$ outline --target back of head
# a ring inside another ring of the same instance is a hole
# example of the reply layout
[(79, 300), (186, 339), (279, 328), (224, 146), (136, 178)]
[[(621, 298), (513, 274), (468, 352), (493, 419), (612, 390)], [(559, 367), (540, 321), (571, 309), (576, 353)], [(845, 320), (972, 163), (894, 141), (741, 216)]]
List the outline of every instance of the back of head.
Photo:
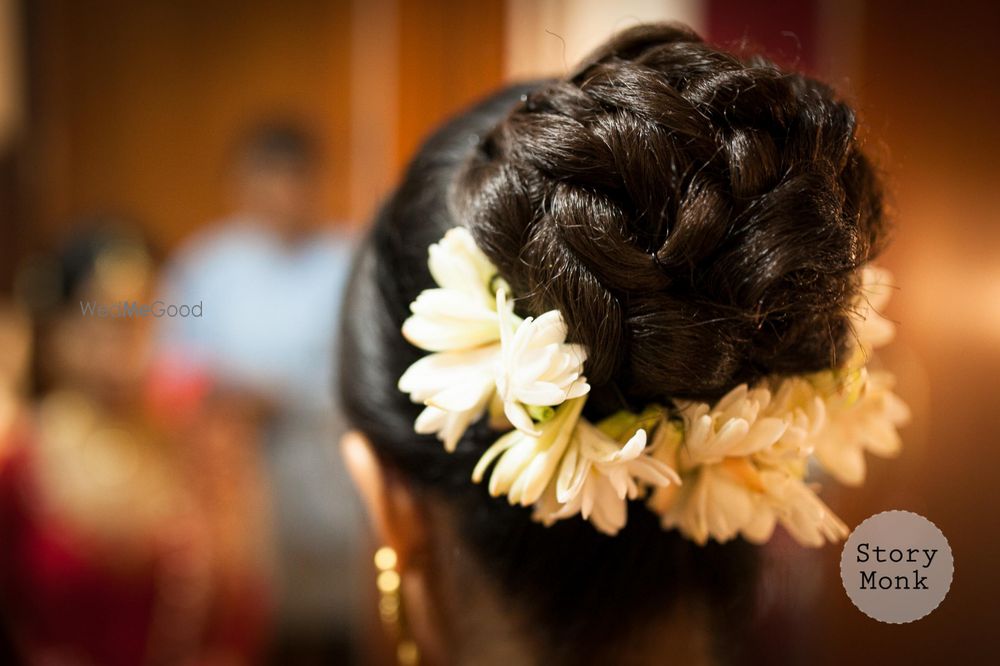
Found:
[(321, 155), (320, 143), (305, 126), (292, 121), (276, 119), (261, 124), (248, 131), (236, 147), (234, 158), (234, 170), (237, 204), (245, 214), (292, 238), (315, 223), (317, 189)]
[(837, 366), (847, 346), (847, 313), (855, 293), (857, 268), (867, 261), (884, 223), (872, 169), (856, 144), (854, 112), (817, 81), (784, 72), (760, 57), (745, 61), (700, 42), (691, 32), (673, 26), (651, 26), (624, 32), (590, 57), (570, 78), (535, 89), (485, 139), (458, 183), (458, 216), (518, 295), (527, 297), (526, 312), (563, 311), (572, 328), (571, 338), (596, 351), (588, 360), (587, 375), (594, 386), (609, 385), (628, 400), (718, 397), (734, 386), (772, 373), (795, 374)]
[(259, 169), (286, 169), (292, 171), (308, 171), (314, 167), (319, 158), (319, 149), (316, 140), (304, 126), (294, 121), (281, 119), (273, 119), (261, 123), (248, 130), (237, 145), (236, 160), (242, 163), (244, 168)]
[(507, 89), (444, 126), (424, 147), (381, 212), (360, 255), (346, 305), (341, 390), (351, 422), (370, 439), (380, 458), (441, 512), (465, 549), (440, 555), (443, 572), (462, 558), (484, 574), (513, 609), (525, 617), (526, 632), (553, 663), (605, 663), (648, 623), (676, 608), (711, 607), (730, 647), (753, 595), (755, 549), (742, 541), (699, 546), (660, 526), (658, 518), (643, 509), (630, 511), (628, 524), (612, 539), (577, 518), (544, 527), (530, 520), (530, 510), (512, 506), (469, 481), (474, 464), (497, 435), (481, 422), (467, 431), (452, 455), (431, 437), (414, 435), (413, 422), (420, 410), (396, 387), (400, 375), (422, 355), (399, 334), (411, 300), (433, 283), (427, 268), (427, 247), (451, 227), (464, 225), (519, 298), (515, 308), (522, 317), (559, 309), (569, 326), (569, 340), (590, 349), (585, 368), (592, 390), (584, 413), (592, 420), (656, 401), (717, 398), (739, 384), (770, 375), (802, 374), (839, 365), (851, 341), (847, 314), (858, 287), (856, 270), (872, 257), (882, 237), (884, 222), (877, 180), (855, 137), (855, 115), (822, 84), (757, 58), (743, 59), (707, 45), (682, 26), (656, 25), (630, 29), (605, 44), (566, 79)]

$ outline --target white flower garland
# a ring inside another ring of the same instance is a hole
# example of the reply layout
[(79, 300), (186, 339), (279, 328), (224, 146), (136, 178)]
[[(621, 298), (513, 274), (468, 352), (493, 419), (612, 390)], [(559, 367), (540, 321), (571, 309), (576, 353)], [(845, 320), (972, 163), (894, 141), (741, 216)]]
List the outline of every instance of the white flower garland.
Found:
[(885, 457), (897, 454), (901, 445), (896, 429), (910, 417), (906, 406), (892, 391), (894, 378), (886, 372), (868, 372), (864, 364), (874, 349), (892, 340), (894, 326), (879, 314), (890, 293), (888, 272), (870, 267), (863, 268), (862, 289), (852, 319), (857, 347), (845, 367), (800, 377), (770, 378), (755, 386), (739, 385), (714, 404), (674, 400), (673, 411), (653, 404), (640, 414), (622, 411), (594, 425), (581, 416), (590, 388), (583, 373), (587, 349), (566, 342), (568, 328), (559, 310), (521, 320), (514, 312), (509, 288), (465, 228), (454, 228), (429, 249), (429, 268), (438, 288), (423, 291), (414, 302), (401, 332), (408, 341), (431, 354), (415, 362), (400, 379), (398, 387), (425, 408), (414, 424), (417, 434), (436, 434), (450, 453), (469, 426), (489, 412), (491, 426), (506, 432), (483, 454), (472, 475), (479, 484), (492, 466), (487, 488), (493, 496), (506, 495), (509, 503), (534, 507), (533, 518), (547, 525), (580, 514), (602, 532), (613, 536), (626, 524), (627, 501), (644, 498), (666, 529), (675, 528), (699, 544), (742, 537), (757, 544), (768, 540), (778, 522), (802, 545), (817, 546), (846, 537), (848, 530), (804, 480), (812, 458), (838, 481), (856, 486), (865, 476), (864, 451)]

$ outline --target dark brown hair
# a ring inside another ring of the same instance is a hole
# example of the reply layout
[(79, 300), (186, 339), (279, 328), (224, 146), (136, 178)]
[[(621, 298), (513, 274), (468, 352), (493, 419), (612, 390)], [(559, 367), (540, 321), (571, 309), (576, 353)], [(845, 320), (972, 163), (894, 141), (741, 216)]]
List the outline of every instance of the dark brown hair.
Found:
[(822, 83), (782, 71), (762, 57), (743, 60), (708, 45), (682, 26), (658, 25), (627, 30), (603, 46), (566, 79), (534, 89), (482, 142), (455, 188), (458, 215), (519, 296), (525, 313), (559, 309), (571, 325), (571, 338), (592, 350), (585, 371), (594, 386), (609, 384), (631, 401), (718, 397), (733, 386), (771, 374), (802, 373), (837, 366), (848, 343), (847, 311), (857, 290), (857, 268), (868, 260), (884, 228), (881, 195), (874, 174), (855, 137), (855, 113)]
[(413, 298), (433, 284), (427, 265), (427, 248), (453, 226), (465, 225), (512, 286), (522, 315), (560, 309), (571, 326), (571, 339), (590, 348), (585, 370), (593, 387), (586, 411), (592, 419), (626, 406), (683, 397), (712, 399), (738, 384), (772, 373), (802, 373), (837, 365), (851, 335), (845, 315), (857, 288), (856, 269), (871, 258), (883, 235), (884, 219), (877, 179), (855, 136), (855, 113), (822, 84), (756, 57), (743, 59), (708, 45), (684, 27), (656, 24), (625, 31), (603, 46), (566, 80), (507, 88), (446, 124), (423, 146), (379, 214), (358, 255), (345, 303), (340, 389), (350, 421), (370, 439), (382, 461), (426, 499), (446, 506), (467, 549), (436, 554), (438, 571), (449, 571), (457, 558), (473, 558), (534, 631), (547, 663), (608, 663), (634, 629), (682, 600), (707, 602), (721, 628), (719, 645), (731, 655), (742, 646), (736, 635), (753, 604), (755, 549), (742, 541), (700, 547), (659, 525), (659, 518), (635, 502), (625, 528), (611, 539), (580, 519), (563, 520), (548, 528), (531, 521), (530, 510), (509, 505), (469, 480), (475, 463), (498, 435), (481, 422), (468, 430), (452, 455), (433, 437), (415, 435), (412, 423), (421, 409), (396, 387), (402, 372), (425, 353), (407, 344), (399, 332)]

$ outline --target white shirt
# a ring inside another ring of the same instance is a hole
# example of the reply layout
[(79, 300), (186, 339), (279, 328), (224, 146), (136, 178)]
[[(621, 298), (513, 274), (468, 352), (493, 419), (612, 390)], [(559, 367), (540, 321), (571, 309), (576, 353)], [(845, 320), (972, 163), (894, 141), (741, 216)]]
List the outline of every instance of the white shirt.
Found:
[(351, 245), (345, 238), (329, 232), (321, 233), (293, 247), (283, 243), (276, 233), (261, 225), (237, 218), (226, 221), (191, 240), (168, 269), (163, 298), (167, 304), (202, 304), (201, 317), (166, 318), (161, 322), (160, 345), (169, 357), (208, 371), (217, 379), (264, 393), (282, 402), (296, 403), (303, 408), (331, 406), (337, 326), (344, 288), (349, 272)]

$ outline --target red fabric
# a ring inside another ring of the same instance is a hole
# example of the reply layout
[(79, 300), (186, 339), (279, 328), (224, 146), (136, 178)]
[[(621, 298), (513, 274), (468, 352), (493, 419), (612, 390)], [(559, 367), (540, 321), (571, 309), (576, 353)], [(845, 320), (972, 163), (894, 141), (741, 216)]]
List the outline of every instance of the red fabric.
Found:
[(709, 0), (706, 4), (707, 18), (707, 39), (717, 44), (728, 45), (746, 40), (755, 51), (762, 51), (781, 64), (806, 72), (813, 71), (817, 65), (819, 29), (819, 0)]
[(202, 368), (193, 366), (175, 358), (161, 357), (153, 364), (143, 385), (144, 405), (148, 416), (154, 423), (176, 428), (191, 421), (203, 407), (206, 399), (214, 387), (214, 378)]
[[(154, 545), (149, 551), (155, 554), (146, 565), (123, 572), (96, 558), (84, 537), (41, 511), (29, 440), (22, 431), (7, 457), (0, 461), (0, 619), (21, 658), (28, 664), (69, 663), (100, 666), (131, 666), (158, 662), (149, 650), (159, 591), (157, 587), (166, 553)], [(197, 623), (183, 632), (195, 642), (189, 646), (159, 645), (161, 649), (178, 650), (171, 655), (189, 665), (220, 663), (252, 664), (258, 662), (266, 647), (271, 607), (265, 579), (216, 570), (207, 616), (174, 618)]]
[(30, 448), (19, 446), (0, 472), (0, 588), (12, 636), (29, 661), (40, 661), (56, 655), (81, 662), (113, 666), (129, 666), (143, 662), (155, 595), (154, 579), (150, 571), (139, 571), (127, 576), (115, 573), (88, 558), (80, 542), (69, 529), (41, 519), (37, 514), (31, 470)]

